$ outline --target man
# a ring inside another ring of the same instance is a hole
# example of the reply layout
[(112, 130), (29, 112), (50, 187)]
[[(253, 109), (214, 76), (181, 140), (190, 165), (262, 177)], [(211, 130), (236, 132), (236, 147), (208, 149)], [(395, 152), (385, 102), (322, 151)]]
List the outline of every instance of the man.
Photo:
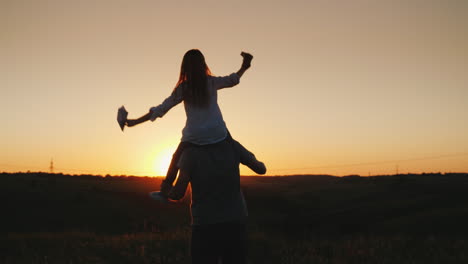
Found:
[(254, 155), (236, 141), (230, 138), (215, 144), (190, 147), (183, 152), (178, 164), (180, 170), (178, 180), (167, 197), (171, 200), (180, 200), (184, 195), (189, 181), (192, 189), (192, 201), (191, 205), (192, 225), (191, 254), (193, 264), (201, 263), (205, 264), (216, 263), (220, 260), (222, 264), (231, 263), (246, 263), (246, 242), (247, 238), (246, 229), (247, 209), (240, 185), (239, 163), (244, 164), (259, 174), (264, 174), (266, 170), (265, 165), (256, 159)]

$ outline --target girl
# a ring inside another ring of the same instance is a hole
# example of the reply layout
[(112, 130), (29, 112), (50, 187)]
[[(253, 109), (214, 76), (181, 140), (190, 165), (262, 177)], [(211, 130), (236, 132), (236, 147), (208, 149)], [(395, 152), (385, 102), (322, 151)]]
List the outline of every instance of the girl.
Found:
[[(237, 72), (225, 77), (216, 77), (211, 75), (211, 72), (206, 63), (203, 54), (197, 49), (192, 49), (185, 53), (181, 66), (180, 76), (175, 88), (169, 97), (164, 100), (162, 104), (151, 108), (148, 113), (137, 119), (127, 119), (124, 125), (131, 127), (149, 120), (153, 121), (157, 118), (163, 117), (170, 109), (183, 101), (187, 119), (185, 126), (182, 131), (182, 137), (181, 142), (174, 154), (165, 179), (162, 183), (161, 188), (161, 195), (167, 196), (177, 175), (178, 168), (177, 164), (181, 154), (186, 147), (191, 146), (204, 145), (217, 143), (224, 140), (233, 140), (228, 131), (217, 102), (217, 90), (224, 88), (233, 87), (239, 83), (240, 79), (245, 72), (250, 67), (253, 56), (247, 53), (242, 52), (243, 62), (241, 67)], [(258, 162), (249, 167), (258, 174), (264, 174), (267, 170), (262, 162)], [(247, 152), (252, 155), (248, 150), (242, 147), (242, 151)]]

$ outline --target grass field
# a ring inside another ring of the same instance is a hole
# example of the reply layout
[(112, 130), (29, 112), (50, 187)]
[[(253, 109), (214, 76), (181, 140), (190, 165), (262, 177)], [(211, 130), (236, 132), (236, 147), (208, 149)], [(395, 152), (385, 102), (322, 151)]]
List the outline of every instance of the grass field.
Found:
[[(468, 174), (426, 174), (367, 177), (298, 176), (278, 177), (242, 177), (242, 185), (249, 209), (249, 250), (248, 255), (250, 263), (468, 263), (468, 192)], [(165, 205), (150, 201), (147, 192), (159, 189), (161, 178), (139, 177), (105, 177), (85, 175), (75, 176), (57, 174), (27, 173), (7, 174), (0, 174), (0, 199), (2, 207), (2, 215), (0, 221), (0, 263), (189, 263), (189, 241), (190, 235), (189, 198), (176, 205)]]

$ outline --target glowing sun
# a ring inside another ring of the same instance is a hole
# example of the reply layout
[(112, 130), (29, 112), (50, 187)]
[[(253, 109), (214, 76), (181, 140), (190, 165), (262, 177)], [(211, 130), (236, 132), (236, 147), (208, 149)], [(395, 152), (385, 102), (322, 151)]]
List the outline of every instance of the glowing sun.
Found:
[(172, 148), (166, 148), (162, 150), (158, 152), (157, 152), (156, 156), (154, 160), (154, 172), (155, 172), (157, 176), (165, 176), (171, 161), (174, 149)]

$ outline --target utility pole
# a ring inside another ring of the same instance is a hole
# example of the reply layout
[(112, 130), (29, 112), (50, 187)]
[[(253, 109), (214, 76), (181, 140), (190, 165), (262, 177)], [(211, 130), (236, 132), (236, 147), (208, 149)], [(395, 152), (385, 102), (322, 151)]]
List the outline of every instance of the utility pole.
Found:
[(397, 163), (396, 168), (396, 175), (399, 175), (399, 167)]
[(53, 174), (54, 172), (54, 166), (53, 159), (51, 159), (49, 169), (50, 169), (50, 173)]

